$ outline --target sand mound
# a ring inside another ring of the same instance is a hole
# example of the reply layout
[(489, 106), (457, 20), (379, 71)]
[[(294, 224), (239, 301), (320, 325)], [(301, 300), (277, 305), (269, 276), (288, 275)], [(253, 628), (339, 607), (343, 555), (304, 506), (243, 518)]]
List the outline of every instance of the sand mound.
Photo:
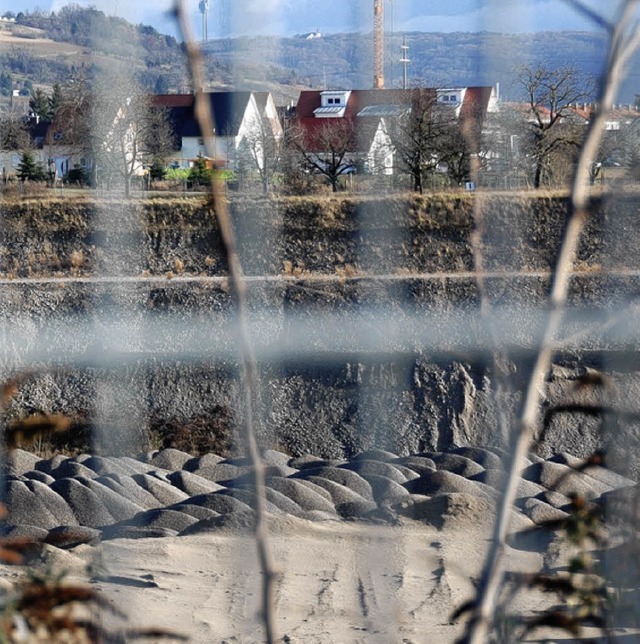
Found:
[[(18, 449), (12, 454), (7, 475), (8, 530), (25, 532), (31, 528), (51, 532), (50, 542), (65, 548), (83, 539), (94, 542), (98, 533), (104, 540), (129, 535), (139, 538), (210, 531), (237, 523), (232, 514), (243, 513), (242, 525), (252, 513), (255, 497), (254, 478), (247, 458), (226, 459), (214, 454), (198, 457), (173, 449), (143, 454), (136, 459), (81, 455), (70, 459), (59, 455), (45, 461)], [(275, 515), (287, 515), (313, 521), (344, 519), (381, 522), (408, 518), (443, 530), (450, 525), (483, 525), (491, 523), (496, 500), (505, 480), (499, 453), (476, 447), (461, 447), (446, 453), (428, 452), (401, 457), (385, 450), (371, 450), (357, 455), (349, 461), (327, 461), (310, 455), (294, 458), (274, 450), (265, 451), (267, 513)], [(634, 483), (598, 466), (592, 477), (589, 472), (577, 471), (579, 464), (566, 454), (546, 460), (532, 458), (519, 483), (518, 503), (512, 514), (515, 528), (564, 516), (572, 491), (594, 501)], [(65, 532), (59, 530), (62, 526), (91, 529)]]
[[(279, 573), (275, 609), (280, 637), (291, 644), (452, 642), (463, 633), (464, 622), (450, 622), (451, 612), (473, 596), (491, 536), (497, 498), (505, 479), (499, 455), (487, 449), (469, 448), (401, 456), (375, 449), (345, 461), (326, 460), (310, 455), (294, 458), (276, 451), (265, 452), (268, 537)], [(93, 580), (105, 595), (129, 616), (128, 625), (163, 627), (188, 636), (192, 642), (263, 642), (264, 633), (260, 617), (260, 568), (253, 538), (255, 481), (246, 458), (225, 459), (212, 453), (198, 458), (173, 449), (145, 454), (136, 459), (89, 456), (41, 460), (17, 450), (7, 470), (8, 534), (46, 541), (45, 559), (60, 563), (72, 574), (82, 575), (88, 562), (101, 571)], [(532, 457), (519, 486), (518, 501), (510, 516), (511, 533), (506, 563), (508, 570), (539, 571), (550, 559), (545, 552), (553, 542), (555, 557), (558, 540), (552, 532), (536, 530), (535, 526), (566, 517), (571, 492), (580, 492), (597, 502), (605, 499), (624, 505), (634, 484), (600, 467), (591, 477), (567, 457), (546, 460)], [(529, 591), (513, 600), (512, 611), (530, 612), (546, 609), (554, 599)], [(116, 616), (109, 626), (120, 626)]]

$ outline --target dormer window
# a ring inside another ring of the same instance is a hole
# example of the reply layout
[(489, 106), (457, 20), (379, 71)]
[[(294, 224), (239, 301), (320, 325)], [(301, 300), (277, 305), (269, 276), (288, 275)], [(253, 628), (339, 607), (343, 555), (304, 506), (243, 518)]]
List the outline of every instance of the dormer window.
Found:
[(351, 92), (347, 90), (325, 90), (320, 93), (320, 106), (314, 110), (314, 116), (322, 118), (339, 118), (344, 116)]

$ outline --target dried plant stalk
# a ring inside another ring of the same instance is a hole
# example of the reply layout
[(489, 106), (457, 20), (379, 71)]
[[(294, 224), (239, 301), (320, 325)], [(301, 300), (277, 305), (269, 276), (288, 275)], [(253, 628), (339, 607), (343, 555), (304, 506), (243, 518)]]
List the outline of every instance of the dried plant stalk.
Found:
[[(606, 72), (602, 79), (597, 111), (592, 117), (576, 166), (570, 195), (567, 225), (554, 273), (547, 320), (535, 362), (530, 377), (517, 427), (515, 442), (508, 469), (507, 481), (500, 500), (493, 536), (475, 606), (474, 614), (464, 641), (474, 644), (485, 644), (492, 626), (504, 573), (503, 558), (508, 527), (510, 510), (515, 500), (519, 473), (524, 459), (531, 447), (535, 430), (539, 423), (541, 406), (545, 393), (545, 380), (550, 368), (567, 298), (572, 270), (580, 238), (590, 211), (589, 170), (600, 144), (607, 116), (611, 110), (630, 57), (637, 48), (640, 41), (640, 30), (633, 17), (640, 4), (640, 0), (625, 0), (616, 24), (612, 27)], [(580, 9), (579, 2), (570, 2)]]
[[(263, 574), (262, 595), (262, 610), (267, 642), (271, 644), (277, 641), (274, 610), (274, 599), (276, 575), (265, 523), (265, 499), (264, 470), (257, 443), (253, 422), (254, 409), (258, 388), (258, 370), (250, 335), (245, 282), (238, 254), (234, 232), (221, 182), (214, 173), (210, 184), (210, 206), (219, 226), (228, 262), (230, 289), (237, 310), (238, 320), (238, 338), (243, 389), (244, 417), (247, 447), (255, 474), (256, 499), (255, 504), (255, 527), (254, 532), (258, 554)], [(195, 116), (204, 139), (205, 149), (209, 158), (215, 158), (214, 123), (209, 101), (203, 91), (204, 83), (202, 56), (200, 49), (196, 43), (186, 16), (183, 0), (176, 0), (175, 12), (184, 40), (195, 96)]]

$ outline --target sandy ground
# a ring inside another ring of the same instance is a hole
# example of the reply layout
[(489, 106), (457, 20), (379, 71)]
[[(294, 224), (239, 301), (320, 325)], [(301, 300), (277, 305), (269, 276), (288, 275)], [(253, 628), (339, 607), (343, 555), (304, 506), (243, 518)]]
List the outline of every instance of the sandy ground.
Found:
[[(279, 634), (285, 642), (312, 644), (453, 642), (463, 631), (463, 623), (450, 623), (451, 611), (472, 596), (487, 544), (487, 529), (475, 526), (450, 526), (441, 530), (411, 522), (399, 527), (365, 525), (353, 522), (313, 522), (288, 517), (273, 525), (270, 540), (281, 575), (275, 607)], [(129, 624), (163, 627), (188, 636), (192, 642), (249, 643), (265, 641), (259, 618), (260, 584), (254, 541), (246, 535), (211, 533), (192, 536), (134, 540), (120, 539), (103, 543), (100, 550), (105, 573), (121, 578), (114, 583), (99, 583), (107, 596), (129, 616)], [(509, 569), (538, 570), (543, 558), (537, 553), (509, 549)], [(531, 610), (531, 597), (516, 599), (513, 610)], [(86, 557), (93, 549), (83, 545), (75, 552)]]

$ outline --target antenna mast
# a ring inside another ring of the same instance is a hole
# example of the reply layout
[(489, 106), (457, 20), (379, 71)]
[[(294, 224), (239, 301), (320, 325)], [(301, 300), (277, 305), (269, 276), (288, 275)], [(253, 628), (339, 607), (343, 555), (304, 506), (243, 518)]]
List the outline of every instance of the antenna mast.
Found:
[(210, 0), (201, 0), (199, 4), (199, 9), (202, 14), (202, 20), (203, 24), (202, 29), (203, 35), (202, 39), (205, 43), (208, 39), (208, 15), (210, 3)]
[(407, 90), (407, 82), (408, 78), (407, 69), (410, 60), (408, 57), (408, 53), (409, 47), (406, 43), (406, 34), (403, 38), (403, 43), (401, 47), (401, 57), (400, 61), (403, 65), (403, 89)]
[(373, 40), (374, 56), (374, 72), (373, 85), (375, 89), (384, 89), (384, 0), (374, 0)]

